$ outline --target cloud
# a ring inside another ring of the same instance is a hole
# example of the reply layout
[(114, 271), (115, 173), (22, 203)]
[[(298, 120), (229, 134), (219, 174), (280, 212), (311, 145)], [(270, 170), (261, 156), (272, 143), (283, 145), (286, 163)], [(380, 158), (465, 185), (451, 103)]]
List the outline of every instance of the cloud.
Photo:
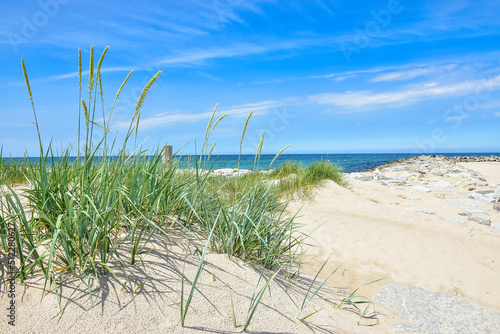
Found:
[(489, 92), (500, 88), (500, 74), (487, 79), (468, 81), (447, 85), (438, 84), (434, 82), (417, 85), (410, 85), (400, 90), (375, 93), (370, 90), (340, 93), (325, 93), (309, 96), (309, 101), (314, 103), (332, 105), (338, 108), (340, 112), (356, 112), (369, 111), (384, 108), (396, 108), (411, 105), (425, 100), (455, 96), (464, 96), (470, 94), (483, 95)]
[(347, 79), (351, 79), (356, 78), (359, 76), (355, 74), (350, 74), (352, 75), (338, 76), (333, 79), (333, 80), (338, 82), (343, 81)]
[[(208, 121), (212, 115), (212, 111), (210, 111), (199, 113), (185, 113), (178, 111), (180, 112), (166, 113), (161, 113), (148, 117), (141, 118), (140, 123), (140, 129), (156, 128), (181, 123), (190, 123), (205, 120), (203, 121)], [(233, 106), (226, 108), (222, 108), (218, 109), (216, 117), (219, 117), (227, 113), (229, 117), (247, 117), (253, 110), (253, 116), (257, 116), (267, 114), (270, 109), (284, 106), (297, 100), (294, 98), (288, 98), (288, 99), (276, 101), (263, 101), (259, 102)], [(121, 121), (115, 121), (113, 124), (119, 128), (128, 128), (131, 122)]]
[(256, 116), (266, 114), (269, 110), (269, 109), (281, 107), (286, 105), (291, 102), (298, 100), (295, 98), (288, 98), (284, 100), (274, 101), (264, 101), (256, 103), (246, 104), (233, 106), (227, 109), (220, 110), (224, 113), (228, 113), (230, 116), (237, 117), (246, 117), (249, 113), (253, 111), (253, 115)]
[(348, 71), (318, 75), (310, 76), (309, 79), (320, 79), (324, 78), (329, 79), (333, 79), (339, 81), (349, 78), (354, 78), (360, 75), (373, 74), (380, 73), (388, 71), (403, 70), (410, 68), (421, 67), (421, 64), (405, 64), (407, 65), (393, 66), (380, 66), (371, 68), (352, 71)]
[(393, 81), (398, 81), (409, 80), (414, 78), (431, 74), (435, 74), (439, 72), (446, 71), (450, 71), (456, 68), (459, 65), (453, 64), (441, 66), (433, 66), (408, 70), (401, 71), (397, 71), (381, 74), (377, 76), (370, 81), (374, 82)]
[[(80, 73), (76, 72), (72, 72), (70, 73), (62, 74), (48, 77), (44, 79), (38, 79), (41, 80), (50, 81), (54, 81), (65, 80), (63, 79), (78, 77)], [(123, 72), (132, 70), (131, 67), (107, 67), (105, 68), (101, 68), (101, 73), (110, 72)], [(89, 74), (89, 70), (84, 70), (86, 71), (82, 71), (82, 76), (86, 76)]]
[(221, 48), (203, 49), (192, 49), (186, 50), (174, 56), (171, 56), (157, 61), (157, 64), (168, 64), (172, 65), (185, 64), (199, 64), (212, 59), (231, 58), (248, 56), (260, 54), (265, 54), (273, 52), (298, 49), (313, 45), (320, 43), (318, 40), (304, 39), (299, 39), (297, 40), (291, 40), (284, 42), (272, 42), (265, 44), (243, 44), (239, 43), (229, 46)]
[(500, 112), (495, 112), (494, 115), (494, 117), (499, 117), (500, 119)]

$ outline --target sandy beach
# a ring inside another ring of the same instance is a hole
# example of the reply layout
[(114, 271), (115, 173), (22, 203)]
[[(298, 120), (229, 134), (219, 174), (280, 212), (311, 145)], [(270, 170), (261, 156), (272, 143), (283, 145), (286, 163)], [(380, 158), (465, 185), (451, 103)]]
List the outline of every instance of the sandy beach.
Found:
[[(455, 163), (437, 158), (423, 158), (391, 165), (371, 171), (346, 175), (348, 188), (329, 181), (313, 191), (311, 198), (292, 202), (288, 208), (291, 215), (299, 210), (297, 221), (301, 226), (300, 232), (309, 235), (301, 277), (285, 278), (278, 275), (266, 292), (248, 328), (249, 333), (317, 333), (460, 332), (478, 333), (500, 331), (500, 212), (492, 208), (500, 193), (500, 163)], [(226, 255), (209, 254), (195, 292), (185, 327), (180, 327), (181, 276), (185, 275), (187, 292), (198, 265), (200, 244), (180, 232), (171, 239), (157, 234), (142, 253), (133, 275), (123, 288), (121, 284), (127, 277), (109, 275), (105, 278), (80, 285), (72, 295), (77, 283), (68, 278), (58, 289), (64, 313), (60, 314), (56, 295), (52, 292), (42, 297), (43, 281), (35, 277), (16, 287), (16, 328), (9, 327), (5, 318), (0, 323), (0, 333), (60, 333), (70, 331), (76, 333), (118, 332), (133, 333), (214, 333), (241, 332), (248, 313), (252, 295), (264, 285), (258, 270)], [(362, 285), (377, 279), (384, 280), (361, 288), (358, 294), (374, 300), (378, 321), (371, 312), (357, 325), (359, 314), (353, 307), (335, 308), (337, 302)], [(320, 276), (322, 280), (343, 262), (341, 267), (301, 313), (300, 309), (314, 276), (329, 257), (329, 262)], [(0, 307), (5, 310), (10, 300), (3, 285), (0, 297)], [(453, 316), (471, 319), (467, 322), (454, 320)], [(304, 323), (297, 319), (313, 314)], [(235, 312), (236, 329), (233, 325), (232, 308)], [(434, 302), (447, 305), (442, 311)], [(426, 304), (431, 308), (420, 307), (419, 302)]]

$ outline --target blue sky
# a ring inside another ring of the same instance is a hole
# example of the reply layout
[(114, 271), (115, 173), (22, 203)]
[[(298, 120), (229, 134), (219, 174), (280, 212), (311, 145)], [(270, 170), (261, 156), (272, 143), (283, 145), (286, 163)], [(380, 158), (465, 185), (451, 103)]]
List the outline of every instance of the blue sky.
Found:
[[(78, 106), (78, 48), (82, 49), (84, 69), (88, 69), (90, 45), (94, 46), (97, 58), (109, 46), (102, 68), (104, 107), (108, 113), (120, 85), (130, 70), (134, 71), (114, 109), (111, 129), (121, 140), (135, 111), (136, 99), (147, 82), (158, 70), (163, 72), (151, 89), (142, 108), (138, 139), (148, 149), (167, 143), (187, 154), (199, 149), (212, 109), (218, 104), (217, 115), (229, 114), (215, 129), (211, 139), (218, 154), (237, 153), (246, 116), (253, 110), (242, 153), (254, 153), (262, 132), (267, 132), (263, 153), (275, 153), (290, 143), (289, 153), (320, 153), (399, 152), (422, 153), (449, 152), (500, 152), (500, 1), (432, 1), (398, 0), (382, 1), (245, 1), (241, 0), (171, 1), (99, 1), (41, 0), (20, 2), (4, 1), (0, 4), (0, 90), (3, 94), (0, 109), (0, 139), (4, 156), (38, 155), (38, 143), (30, 101), (23, 79), (20, 59), (24, 59), (29, 76), (44, 145), (52, 141), (55, 149), (77, 144)], [(86, 72), (83, 79), (84, 89), (89, 79)]]

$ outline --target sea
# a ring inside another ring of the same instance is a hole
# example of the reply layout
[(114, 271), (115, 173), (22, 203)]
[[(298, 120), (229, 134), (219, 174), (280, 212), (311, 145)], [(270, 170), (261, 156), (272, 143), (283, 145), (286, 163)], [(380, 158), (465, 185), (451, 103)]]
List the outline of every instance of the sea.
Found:
[[(209, 162), (213, 169), (226, 168), (255, 169), (266, 169), (275, 168), (286, 161), (294, 161), (306, 166), (318, 161), (328, 161), (337, 165), (346, 173), (358, 172), (373, 168), (391, 161), (422, 155), (425, 154), (399, 153), (369, 153), (357, 154), (354, 153), (350, 154), (282, 154), (270, 165), (275, 157), (275, 154), (261, 154), (258, 164), (255, 161), (255, 155), (224, 155), (212, 156)], [(195, 161), (199, 159), (199, 156), (187, 155), (189, 156), (173, 157), (179, 160), (181, 168), (190, 168), (195, 166)], [(492, 152), (488, 153), (434, 153), (434, 155), (453, 156), (500, 156), (500, 152)], [(22, 163), (25, 159), (22, 157), (2, 158), (2, 162), (7, 163), (7, 162)], [(35, 165), (40, 158), (32, 157), (28, 159), (31, 161)], [(70, 161), (76, 160), (76, 157), (71, 157)], [(55, 157), (54, 160), (57, 161), (61, 158)]]

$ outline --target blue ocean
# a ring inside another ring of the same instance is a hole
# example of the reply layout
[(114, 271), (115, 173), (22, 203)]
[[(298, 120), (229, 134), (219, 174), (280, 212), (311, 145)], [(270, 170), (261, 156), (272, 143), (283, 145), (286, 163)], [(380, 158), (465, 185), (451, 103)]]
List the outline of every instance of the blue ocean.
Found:
[[(339, 166), (346, 173), (363, 171), (394, 160), (416, 156), (423, 154), (399, 153), (388, 153), (386, 154), (283, 154), (278, 157), (271, 167), (274, 168), (286, 161), (295, 161), (306, 166), (318, 161), (329, 161)], [(269, 169), (271, 163), (275, 156), (274, 154), (262, 154), (258, 166), (255, 163), (255, 155), (243, 155), (240, 157), (237, 155), (226, 155), (212, 156), (209, 164), (215, 169), (222, 168), (238, 168), (238, 164), (240, 169), (252, 169), (255, 167), (261, 169)], [(190, 168), (195, 166), (195, 161), (200, 157), (192, 156), (177, 157), (179, 159), (181, 168)], [(500, 153), (435, 153), (435, 155), (454, 156), (481, 156), (500, 155)], [(2, 158), (2, 162), (22, 162), (25, 158)], [(32, 163), (36, 164), (39, 158), (29, 158)], [(55, 162), (59, 159), (55, 157)]]
[[(271, 167), (274, 168), (286, 161), (295, 161), (306, 166), (318, 161), (329, 161), (339, 166), (343, 171), (347, 173), (364, 171), (386, 163), (392, 161), (424, 154), (396, 153), (388, 154), (283, 154), (278, 157)], [(214, 168), (237, 168), (238, 164), (238, 155), (218, 155)], [(254, 165), (255, 155), (242, 155), (240, 161), (240, 168), (247, 169), (252, 169)], [(498, 156), (500, 153), (437, 153), (434, 155), (455, 156), (488, 156), (493, 155)], [(260, 169), (267, 169), (276, 155), (266, 155), (262, 154), (260, 159), (259, 166)]]

